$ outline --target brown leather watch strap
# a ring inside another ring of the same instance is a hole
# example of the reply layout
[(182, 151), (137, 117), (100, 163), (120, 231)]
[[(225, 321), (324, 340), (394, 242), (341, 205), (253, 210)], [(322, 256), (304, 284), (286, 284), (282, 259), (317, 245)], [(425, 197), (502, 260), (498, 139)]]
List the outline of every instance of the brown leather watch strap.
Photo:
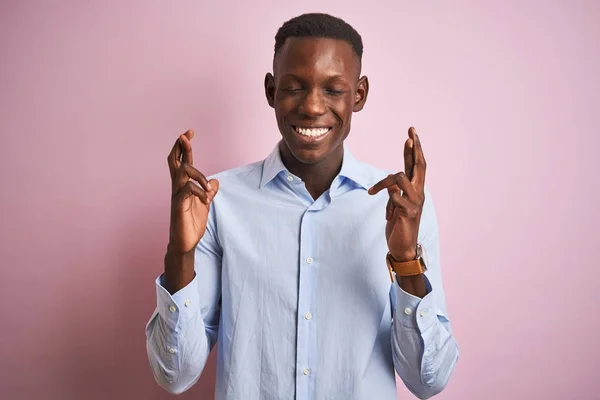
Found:
[(395, 260), (389, 252), (387, 253), (386, 259), (391, 279), (393, 283), (393, 275), (392, 271), (396, 273), (399, 276), (413, 276), (425, 273), (425, 271), (419, 259), (412, 260), (404, 262), (400, 262)]

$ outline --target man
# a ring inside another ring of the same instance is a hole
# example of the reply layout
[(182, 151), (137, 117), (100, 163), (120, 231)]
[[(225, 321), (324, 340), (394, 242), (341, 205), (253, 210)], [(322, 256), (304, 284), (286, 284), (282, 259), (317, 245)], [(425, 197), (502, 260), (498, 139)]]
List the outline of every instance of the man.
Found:
[(361, 76), (362, 39), (346, 22), (325, 14), (304, 14), (285, 23), (276, 34), (273, 73), (265, 76), (265, 91), (268, 104), (273, 107), (282, 140), (264, 161), (222, 172), (209, 180), (193, 166), (191, 141), (194, 135), (190, 130), (178, 138), (168, 158), (172, 181), (170, 239), (165, 258), (165, 271), (156, 281), (158, 306), (146, 328), (148, 357), (157, 383), (172, 393), (183, 393), (199, 379), (212, 346), (218, 342), (216, 399), (396, 399), (395, 370), (417, 398), (429, 398), (445, 388), (459, 354), (447, 317), (441, 278), (437, 222), (430, 196), (424, 186), (426, 165), (420, 141), (412, 127), (404, 146), (404, 172), (390, 174), (356, 160), (343, 143), (349, 133), (352, 114), (364, 108), (369, 88), (367, 77)]

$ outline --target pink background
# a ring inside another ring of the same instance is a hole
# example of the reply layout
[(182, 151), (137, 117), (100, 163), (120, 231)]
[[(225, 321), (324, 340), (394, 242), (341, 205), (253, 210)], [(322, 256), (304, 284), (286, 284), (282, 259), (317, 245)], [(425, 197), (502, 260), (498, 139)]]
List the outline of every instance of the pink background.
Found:
[[(600, 139), (600, 3), (593, 1), (506, 1), (500, 2), (340, 1), (321, 6), (322, 1), (276, 2), (128, 1), (5, 1), (0, 2), (0, 257), (1, 266), (0, 395), (1, 399), (170, 399), (154, 382), (145, 356), (144, 327), (155, 305), (154, 278), (161, 272), (168, 228), (169, 180), (166, 157), (176, 136), (190, 127), (196, 129), (195, 161), (206, 174), (264, 158), (279, 139), (274, 117), (263, 96), (263, 74), (270, 70), (274, 33), (284, 20), (306, 11), (326, 11), (348, 19), (365, 38), (364, 73), (370, 76), (371, 90), (366, 109), (355, 117), (349, 144), (358, 157), (384, 168), (402, 168), (401, 147), (409, 125), (418, 127), (429, 164), (428, 183), (436, 202), (440, 221), (443, 268), (449, 311), (461, 349), (460, 361), (446, 391), (437, 398), (446, 400), (505, 399), (600, 399), (600, 333), (598, 271)], [(200, 382), (182, 399), (212, 399), (215, 354)], [(399, 389), (400, 399), (412, 398), (404, 388)]]

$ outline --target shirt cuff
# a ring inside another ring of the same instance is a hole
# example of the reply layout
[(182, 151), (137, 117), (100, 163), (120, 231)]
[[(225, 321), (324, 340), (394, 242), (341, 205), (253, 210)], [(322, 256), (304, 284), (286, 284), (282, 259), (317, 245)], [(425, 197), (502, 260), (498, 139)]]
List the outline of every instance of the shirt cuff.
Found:
[(403, 326), (411, 328), (418, 328), (422, 333), (434, 324), (437, 317), (434, 301), (434, 294), (430, 283), (426, 276), (425, 277), (427, 294), (422, 299), (403, 290), (399, 285), (396, 280), (393, 284), (396, 292), (396, 308), (395, 319), (400, 322)]
[(172, 329), (176, 328), (180, 320), (186, 320), (190, 317), (195, 314), (199, 305), (199, 298), (197, 278), (196, 275), (189, 284), (172, 295), (164, 288), (164, 273), (156, 279), (157, 311), (160, 316), (168, 325)]

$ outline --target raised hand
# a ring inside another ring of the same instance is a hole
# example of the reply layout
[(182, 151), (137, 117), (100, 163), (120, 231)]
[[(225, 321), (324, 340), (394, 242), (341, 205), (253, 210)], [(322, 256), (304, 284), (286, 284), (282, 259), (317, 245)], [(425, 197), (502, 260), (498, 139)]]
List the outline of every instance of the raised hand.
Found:
[(205, 233), (210, 205), (219, 188), (219, 182), (214, 179), (207, 181), (206, 177), (193, 166), (193, 158), (191, 142), (195, 132), (189, 130), (177, 139), (168, 157), (168, 163), (170, 171), (172, 184), (172, 194), (171, 205), (169, 254), (184, 254), (192, 251)]
[(419, 226), (423, 206), (425, 198), (424, 190), (426, 163), (419, 138), (412, 126), (407, 133), (409, 137), (406, 141), (404, 147), (404, 159), (405, 171), (390, 175), (379, 182), (369, 189), (369, 194), (373, 195), (384, 189), (388, 190), (389, 197), (386, 209), (386, 237), (389, 250), (394, 259), (401, 262), (413, 260), (416, 256)]

